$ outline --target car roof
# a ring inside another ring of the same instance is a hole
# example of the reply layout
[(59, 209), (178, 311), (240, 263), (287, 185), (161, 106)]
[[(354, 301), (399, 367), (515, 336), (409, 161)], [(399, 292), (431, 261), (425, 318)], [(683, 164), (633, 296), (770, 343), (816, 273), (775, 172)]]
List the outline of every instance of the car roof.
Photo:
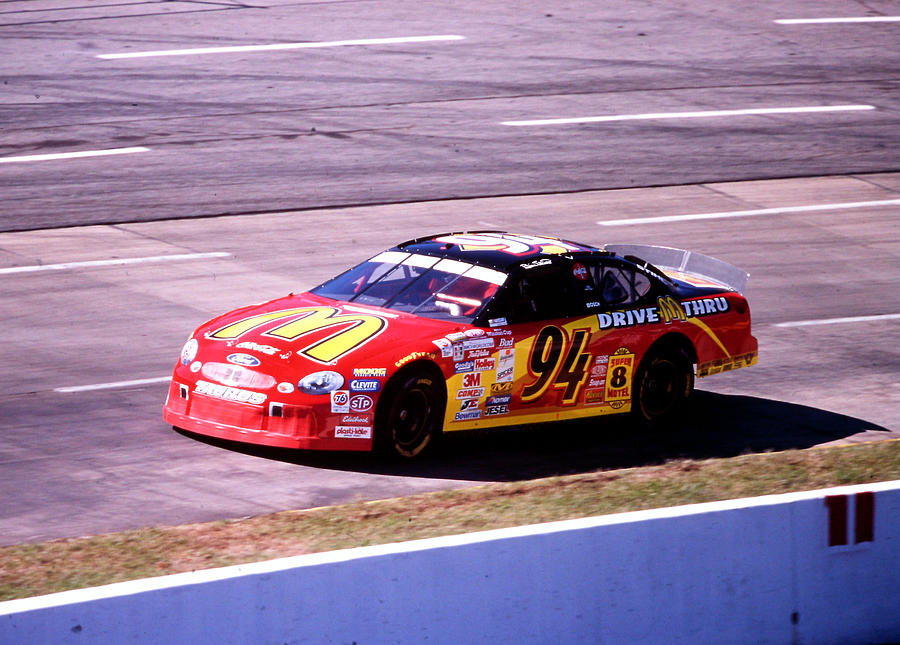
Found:
[(538, 259), (557, 257), (561, 255), (610, 255), (610, 253), (593, 246), (552, 237), (513, 233), (501, 231), (465, 231), (428, 236), (407, 241), (396, 246), (393, 250), (464, 261), (500, 270), (508, 270), (520, 264)]

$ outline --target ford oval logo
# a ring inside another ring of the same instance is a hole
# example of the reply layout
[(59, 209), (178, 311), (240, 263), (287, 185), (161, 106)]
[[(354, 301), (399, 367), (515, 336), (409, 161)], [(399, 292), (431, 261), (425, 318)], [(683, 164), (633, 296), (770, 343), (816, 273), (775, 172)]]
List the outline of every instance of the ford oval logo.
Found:
[(257, 366), (260, 365), (260, 361), (256, 357), (242, 353), (235, 353), (227, 356), (226, 360), (233, 364), (249, 367)]

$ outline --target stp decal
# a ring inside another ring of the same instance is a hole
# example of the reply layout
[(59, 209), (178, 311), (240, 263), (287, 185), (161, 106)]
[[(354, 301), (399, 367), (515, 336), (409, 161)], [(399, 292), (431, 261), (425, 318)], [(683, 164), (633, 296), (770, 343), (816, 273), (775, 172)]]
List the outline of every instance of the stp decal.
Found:
[(274, 323), (281, 323), (265, 331), (263, 335), (290, 341), (311, 333), (332, 328), (337, 328), (332, 334), (301, 349), (297, 353), (319, 363), (329, 364), (360, 347), (380, 334), (387, 325), (386, 320), (380, 316), (358, 313), (342, 314), (339, 309), (331, 307), (306, 307), (297, 309), (283, 310), (256, 315), (226, 326), (207, 336), (212, 339), (226, 340), (235, 339), (255, 329)]

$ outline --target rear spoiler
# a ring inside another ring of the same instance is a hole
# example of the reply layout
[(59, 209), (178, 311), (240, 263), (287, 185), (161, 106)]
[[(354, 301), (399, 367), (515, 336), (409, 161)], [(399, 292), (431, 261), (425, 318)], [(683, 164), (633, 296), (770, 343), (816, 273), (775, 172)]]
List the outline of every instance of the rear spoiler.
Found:
[(750, 275), (741, 269), (718, 259), (690, 251), (660, 246), (625, 244), (608, 244), (601, 248), (621, 256), (632, 256), (632, 260), (648, 262), (664, 272), (670, 271), (685, 274), (719, 284), (739, 293), (743, 293)]

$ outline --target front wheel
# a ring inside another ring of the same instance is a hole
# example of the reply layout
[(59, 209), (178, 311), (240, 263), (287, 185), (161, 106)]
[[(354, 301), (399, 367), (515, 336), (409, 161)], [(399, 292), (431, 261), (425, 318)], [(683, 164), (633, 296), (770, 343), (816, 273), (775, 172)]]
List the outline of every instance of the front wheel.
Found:
[(383, 454), (406, 459), (411, 459), (423, 453), (436, 442), (441, 433), (443, 412), (443, 397), (438, 385), (430, 375), (423, 371), (411, 373), (391, 383), (384, 394), (385, 402), (379, 409), (376, 422), (376, 449)]
[(688, 356), (683, 350), (673, 347), (664, 347), (649, 353), (641, 363), (634, 384), (632, 413), (642, 424), (653, 429), (661, 429), (678, 425), (693, 390), (694, 382), (693, 366)]

